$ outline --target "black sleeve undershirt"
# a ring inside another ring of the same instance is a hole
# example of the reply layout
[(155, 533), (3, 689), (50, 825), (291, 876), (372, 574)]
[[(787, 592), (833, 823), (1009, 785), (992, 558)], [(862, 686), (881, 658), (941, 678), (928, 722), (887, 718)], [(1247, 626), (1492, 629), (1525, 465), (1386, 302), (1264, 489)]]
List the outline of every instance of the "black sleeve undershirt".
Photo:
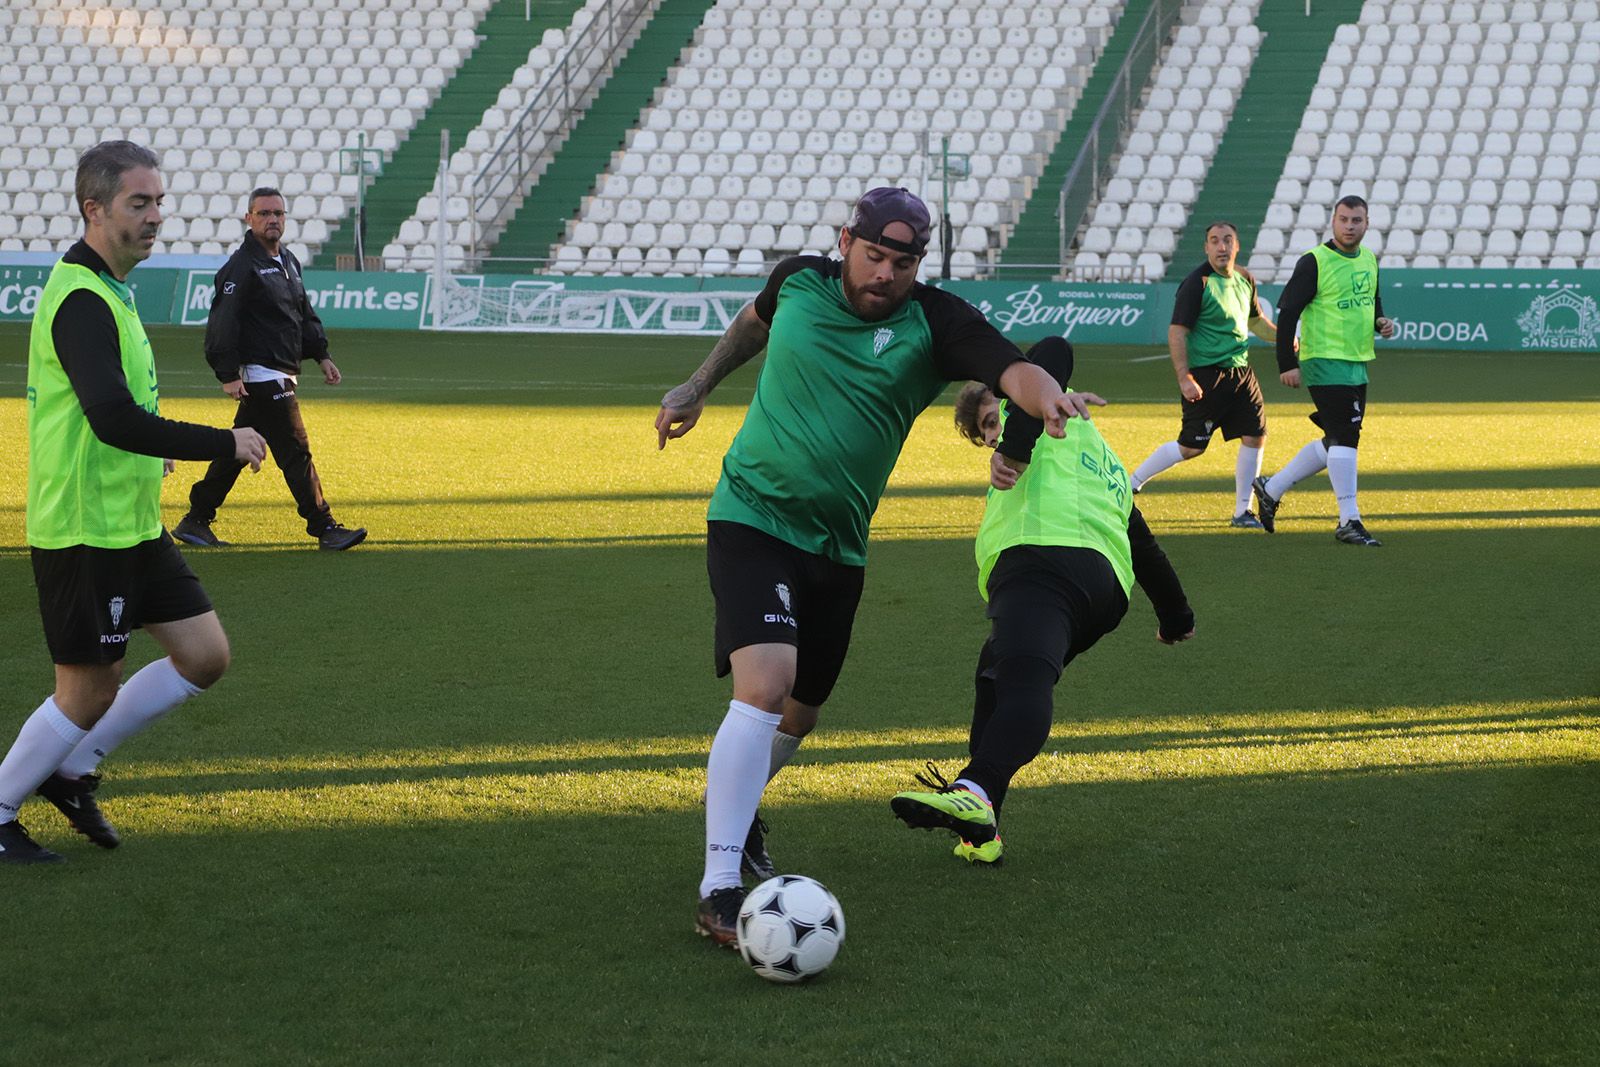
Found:
[[(1031, 462), (1034, 447), (1044, 428), (1043, 421), (1014, 404), (1008, 404), (1002, 437), (998, 445), (998, 451), (1010, 458), (1025, 463)], [(1027, 358), (1050, 374), (1064, 391), (1068, 389), (1074, 366), (1074, 356), (1070, 345), (1039, 344), (1031, 350)]]
[(1304, 310), (1316, 296), (1318, 281), (1317, 259), (1308, 252), (1298, 260), (1293, 272), (1278, 301), (1279, 316), (1277, 324), (1276, 358), (1281, 373), (1296, 369), (1300, 364), (1294, 345), (1299, 320)]
[(1135, 579), (1150, 601), (1157, 615), (1161, 636), (1171, 641), (1186, 634), (1194, 628), (1195, 618), (1177, 574), (1136, 505), (1130, 513), (1128, 532)]
[(52, 338), (58, 356), (93, 432), (105, 444), (129, 452), (172, 459), (203, 460), (234, 457), (235, 445), (231, 431), (165, 419), (144, 410), (134, 401), (122, 369), (119, 336), (114, 318), (104, 299), (92, 291), (80, 289), (66, 296), (52, 322)]

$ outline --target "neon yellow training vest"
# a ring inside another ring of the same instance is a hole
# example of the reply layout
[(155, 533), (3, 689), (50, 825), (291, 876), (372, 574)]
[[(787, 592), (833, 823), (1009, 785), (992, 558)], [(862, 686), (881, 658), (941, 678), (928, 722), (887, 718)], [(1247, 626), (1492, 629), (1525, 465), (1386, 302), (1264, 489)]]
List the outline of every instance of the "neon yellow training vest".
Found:
[(68, 294), (84, 288), (104, 298), (117, 324), (122, 369), (134, 401), (150, 413), (158, 413), (158, 389), (152, 349), (135, 309), (131, 291), (120, 291), (86, 266), (57, 262), (40, 297), (30, 334), (28, 384), (30, 458), (26, 531), (29, 545), (54, 550), (80, 545), (114, 549), (128, 548), (161, 535), (159, 504), (163, 459), (136, 454), (104, 444), (94, 435), (54, 347), (52, 332), (55, 315)]
[(1317, 294), (1303, 312), (1300, 321), (1300, 360), (1325, 359), (1364, 362), (1374, 360), (1374, 323), (1378, 273), (1376, 256), (1363, 245), (1354, 256), (1346, 256), (1322, 243), (1308, 252), (1316, 258), (1318, 270)]
[[(988, 601), (988, 579), (1001, 552), (1016, 545), (1083, 547), (1097, 551), (1109, 560), (1126, 594), (1132, 588), (1133, 570), (1127, 530), (1132, 504), (1128, 473), (1090, 420), (1075, 418), (1066, 422), (1066, 437), (1058, 439), (1042, 433), (1035, 446), (1032, 461), (1011, 490), (990, 489), (975, 546), (981, 596)], [(1006, 419), (1008, 403), (1001, 403), (1001, 419)]]

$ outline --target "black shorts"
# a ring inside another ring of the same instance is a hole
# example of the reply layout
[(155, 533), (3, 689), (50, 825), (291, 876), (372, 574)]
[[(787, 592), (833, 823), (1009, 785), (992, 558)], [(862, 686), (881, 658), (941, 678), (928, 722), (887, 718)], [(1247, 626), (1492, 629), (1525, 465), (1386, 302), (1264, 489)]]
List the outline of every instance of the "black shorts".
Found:
[(715, 605), (715, 665), (718, 678), (731, 672), (730, 653), (753, 644), (782, 643), (797, 646), (797, 672), (791, 695), (799, 703), (819, 707), (829, 697), (843, 666), (863, 585), (864, 570), (804, 551), (755, 528), (734, 522), (708, 522), (707, 567)]
[(205, 614), (213, 609), (208, 596), (165, 529), (159, 537), (125, 549), (107, 549), (81, 545), (62, 549), (33, 548), (31, 554), (46, 640), (54, 663), (66, 665), (107, 664), (123, 660), (130, 631), (147, 623), (172, 622)]
[(1181, 446), (1204, 451), (1216, 429), (1221, 429), (1225, 440), (1263, 436), (1266, 432), (1263, 397), (1253, 370), (1247, 366), (1235, 368), (1218, 365), (1192, 367), (1190, 372), (1203, 393), (1197, 402), (1181, 399), (1182, 423), (1177, 441)]
[(1128, 598), (1106, 556), (1087, 548), (1021, 545), (1003, 550), (990, 574), (988, 616), (992, 621), (991, 640), (994, 662), (1021, 655), (1046, 660), (1059, 672), (1073, 659), (1117, 627), (1128, 609)]
[(1308, 391), (1317, 410), (1308, 417), (1324, 432), (1323, 442), (1327, 446), (1358, 447), (1366, 405), (1367, 383), (1355, 386), (1339, 385), (1309, 386)]

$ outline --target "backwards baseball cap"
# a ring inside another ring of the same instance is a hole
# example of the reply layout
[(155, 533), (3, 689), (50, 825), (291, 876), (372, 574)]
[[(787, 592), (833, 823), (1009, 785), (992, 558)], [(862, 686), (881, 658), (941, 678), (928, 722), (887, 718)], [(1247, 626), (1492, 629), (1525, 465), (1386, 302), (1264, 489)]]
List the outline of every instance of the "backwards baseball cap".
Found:
[[(931, 236), (931, 218), (928, 208), (922, 200), (904, 188), (880, 187), (869, 190), (857, 201), (848, 228), (853, 237), (900, 252), (920, 256), (924, 255)], [(904, 224), (911, 230), (912, 238), (906, 241), (884, 236), (884, 229), (896, 222)]]

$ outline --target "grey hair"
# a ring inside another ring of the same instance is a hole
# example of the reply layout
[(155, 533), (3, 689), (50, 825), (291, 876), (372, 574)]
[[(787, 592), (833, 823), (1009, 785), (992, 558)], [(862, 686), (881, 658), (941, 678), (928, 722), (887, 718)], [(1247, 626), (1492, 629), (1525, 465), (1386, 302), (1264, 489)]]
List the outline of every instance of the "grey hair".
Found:
[(113, 140), (99, 143), (85, 151), (79, 160), (76, 175), (75, 194), (80, 213), (86, 220), (85, 203), (91, 200), (108, 206), (121, 188), (123, 174), (129, 170), (139, 168), (159, 169), (159, 160), (153, 151), (127, 140)]

